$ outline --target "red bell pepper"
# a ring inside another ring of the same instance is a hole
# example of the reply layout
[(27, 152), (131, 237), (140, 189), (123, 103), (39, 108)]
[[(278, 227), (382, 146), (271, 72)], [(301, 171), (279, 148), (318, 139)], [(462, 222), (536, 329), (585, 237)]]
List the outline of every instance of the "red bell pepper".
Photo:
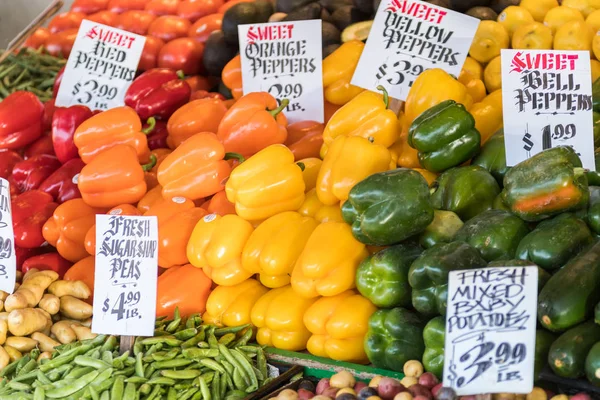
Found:
[(153, 150), (161, 148), (168, 148), (167, 141), (168, 134), (167, 125), (166, 121), (158, 121), (151, 117), (143, 126), (143, 132), (149, 132), (147, 136), (148, 146), (150, 150)]
[(44, 106), (34, 93), (23, 91), (16, 91), (4, 99), (0, 104), (0, 149), (17, 149), (25, 146), (33, 142), (42, 135), (43, 125)]
[(21, 194), (12, 200), (12, 215), (15, 245), (22, 248), (36, 248), (41, 246), (46, 241), (42, 234), (42, 229), (47, 220), (53, 215), (54, 211), (59, 205), (53, 201), (52, 196), (39, 190), (32, 190)]
[(190, 101), (197, 100), (197, 99), (210, 98), (219, 99), (224, 101), (227, 99), (221, 93), (215, 92), (211, 92), (204, 90), (198, 90), (193, 92), (190, 98)]
[(16, 152), (12, 150), (4, 149), (0, 149), (0, 177), (5, 178), (3, 179), (8, 179), (12, 176), (12, 172), (15, 165), (24, 159)]
[(59, 255), (58, 253), (52, 252), (31, 257), (22, 263), (21, 271), (26, 274), (30, 269), (45, 270), (51, 270), (57, 272), (60, 280), (73, 264)]
[(43, 182), (39, 187), (40, 190), (51, 195), (57, 203), (61, 204), (69, 200), (76, 198), (82, 198), (77, 183), (74, 183), (74, 176), (80, 173), (85, 164), (81, 159), (77, 158), (68, 161), (64, 164), (47, 178)]
[(191, 92), (191, 88), (187, 82), (171, 69), (163, 68), (156, 68), (145, 72), (135, 79), (126, 93), (125, 98), (125, 104), (135, 110), (143, 121), (151, 117), (166, 120), (179, 108), (189, 102)]
[(50, 246), (46, 245), (41, 247), (29, 249), (30, 248), (22, 248), (15, 245), (15, 254), (16, 258), (17, 270), (21, 270), (22, 266), (26, 260), (37, 255), (44, 254), (48, 252), (49, 250), (54, 249)]
[(52, 141), (55, 153), (58, 159), (63, 164), (72, 159), (79, 158), (78, 150), (74, 143), (73, 138), (75, 132), (79, 125), (93, 116), (93, 112), (88, 107), (81, 105), (77, 105), (66, 108), (57, 108), (52, 122)]
[(43, 129), (44, 132), (51, 130), (53, 116), (56, 109), (55, 100), (56, 99), (50, 99), (44, 103)]
[(19, 162), (14, 166), (12, 174), (12, 181), (20, 193), (36, 189), (38, 189), (42, 182), (48, 178), (52, 173), (58, 169), (61, 165), (60, 161), (54, 156), (43, 154), (39, 155), (36, 155), (26, 160)]
[(24, 151), (24, 159), (28, 159), (36, 155), (45, 154), (55, 156), (55, 152), (53, 147), (52, 138), (48, 135), (43, 135), (34, 142), (27, 146)]
[(53, 87), (53, 98), (56, 98), (60, 87), (66, 66), (65, 66), (60, 69), (55, 78), (54, 84)]

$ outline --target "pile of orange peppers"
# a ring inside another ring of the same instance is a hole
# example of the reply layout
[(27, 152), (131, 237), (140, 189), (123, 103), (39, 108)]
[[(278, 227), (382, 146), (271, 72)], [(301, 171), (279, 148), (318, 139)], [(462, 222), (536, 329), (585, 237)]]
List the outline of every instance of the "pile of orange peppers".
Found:
[(72, 136), (79, 155), (85, 164), (76, 181), (82, 196), (59, 205), (43, 228), (43, 238), (73, 265), (66, 274), (93, 287), (96, 214), (157, 216), (159, 233), (158, 254), (159, 267), (157, 315), (172, 315), (176, 306), (183, 315), (201, 311), (206, 322), (227, 326), (254, 324), (258, 343), (289, 350), (308, 350), (313, 354), (345, 361), (368, 363), (362, 344), (374, 305), (355, 290), (355, 274), (360, 262), (380, 249), (368, 247), (354, 239), (350, 226), (343, 221), (340, 209), (355, 184), (372, 174), (402, 167), (415, 168), (431, 183), (437, 175), (420, 169), (416, 151), (407, 144), (408, 126), (423, 110), (450, 98), (468, 106), (485, 141), (502, 124), (501, 95), (495, 92), (486, 97), (467, 74), (457, 79), (440, 70), (426, 71), (416, 79), (403, 108), (391, 104), (386, 94), (367, 91), (349, 84), (364, 46), (360, 41), (347, 42), (323, 61), (323, 83), (327, 123), (305, 121), (288, 124), (283, 105), (266, 92), (244, 94), (238, 56), (225, 67), (222, 78), (233, 94), (232, 102), (213, 98), (191, 100), (162, 122), (168, 133), (166, 147), (150, 150), (141, 119), (131, 107), (120, 107), (94, 115), (80, 125)]

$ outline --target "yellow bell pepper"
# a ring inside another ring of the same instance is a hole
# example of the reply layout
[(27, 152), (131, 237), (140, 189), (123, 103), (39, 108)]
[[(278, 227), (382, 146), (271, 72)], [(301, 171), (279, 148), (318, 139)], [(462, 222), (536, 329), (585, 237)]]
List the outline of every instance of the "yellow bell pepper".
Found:
[(281, 349), (293, 351), (305, 350), (307, 342), (311, 335), (304, 325), (303, 318), (306, 311), (317, 299), (307, 299), (297, 295), (289, 285), (281, 288), (273, 289), (265, 294), (257, 301), (252, 309), (251, 316), (251, 321), (258, 329), (256, 337), (257, 342), (262, 345), (272, 346)]
[(200, 220), (195, 227), (187, 244), (187, 255), (192, 265), (203, 269), (206, 274), (218, 285), (230, 286), (238, 284), (250, 278), (252, 273), (242, 267), (241, 258), (243, 249), (254, 229), (250, 223), (238, 216), (233, 214), (222, 216), (215, 214), (209, 214)]
[(436, 180), (439, 175), (433, 172), (420, 168), (414, 168), (414, 170), (420, 173), (426, 180), (428, 184), (429, 185), (430, 185)]
[(473, 100), (466, 87), (453, 77), (441, 69), (436, 68), (427, 70), (420, 74), (414, 82), (407, 96), (405, 104), (405, 113), (409, 124), (421, 114), (428, 109), (446, 100), (452, 99), (470, 109), (473, 104)]
[(302, 170), (294, 161), (294, 155), (285, 145), (277, 144), (268, 147), (255, 154), (233, 170), (225, 186), (227, 199), (235, 205), (236, 212), (240, 217), (249, 221), (260, 221), (282, 212), (298, 210), (304, 200), (305, 185)]
[(364, 349), (364, 339), (368, 329), (369, 318), (377, 309), (370, 301), (351, 289), (336, 296), (319, 298), (304, 314), (304, 324), (312, 334), (307, 344), (307, 350), (314, 355), (329, 358), (334, 360), (365, 364), (370, 363)]
[(351, 228), (348, 224), (340, 222), (326, 222), (318, 226), (311, 235), (292, 272), (291, 281), (292, 288), (299, 296), (310, 298), (321, 296), (333, 296), (355, 287), (355, 275), (360, 262), (368, 256), (368, 252), (365, 246), (354, 238)]
[(311, 234), (318, 225), (317, 221), (311, 218), (292, 211), (281, 213), (269, 218), (260, 224), (249, 237), (242, 254), (242, 265), (248, 272), (253, 274), (258, 273), (262, 284), (270, 288), (276, 288), (288, 285), (290, 281), (290, 276), (296, 262)]
[(318, 175), (316, 187), (319, 200), (326, 205), (331, 205), (347, 200), (349, 192), (355, 184), (375, 173), (388, 170), (391, 160), (390, 151), (384, 146), (372, 143), (368, 139), (358, 136), (338, 136), (331, 146), (324, 160)]
[(482, 145), (496, 132), (503, 127), (502, 89), (498, 89), (487, 96), (480, 102), (473, 105), (470, 111), (475, 120), (475, 127), (480, 132)]
[(364, 43), (358, 40), (354, 40), (345, 43), (323, 60), (322, 68), (323, 72), (323, 86), (325, 99), (330, 103), (337, 105), (344, 105), (360, 93), (364, 91), (364, 89), (350, 84), (364, 47)]
[(315, 188), (306, 193), (305, 200), (302, 205), (298, 210), (301, 215), (314, 218), (318, 223), (323, 223), (331, 221), (338, 222), (344, 222), (341, 212), (341, 208), (340, 204), (336, 204), (327, 206), (319, 201)]
[(204, 323), (213, 324), (219, 326), (238, 326), (251, 323), (251, 312), (253, 307), (260, 297), (267, 293), (268, 289), (263, 286), (257, 281), (253, 279), (249, 279), (234, 286), (218, 286), (212, 291), (207, 300), (205, 313), (202, 316)]
[(381, 87), (384, 93), (382, 99), (381, 95), (375, 93), (370, 91), (364, 91), (342, 107), (333, 115), (327, 124), (323, 132), (323, 137), (324, 145), (330, 146), (338, 136), (359, 136), (368, 139), (372, 139), (373, 143), (388, 147), (392, 145), (398, 137), (398, 119), (395, 112), (388, 108), (389, 99), (386, 91)]
[(460, 74), (458, 78), (459, 82), (460, 82), (466, 85), (472, 78), (482, 80), (483, 78), (483, 72), (484, 70), (481, 64), (476, 60), (471, 57), (467, 56), (464, 63)]
[(317, 179), (318, 173), (322, 165), (322, 160), (318, 158), (304, 158), (306, 159), (299, 160), (297, 164), (301, 164), (305, 167), (302, 172), (305, 185), (305, 191), (309, 191), (315, 187)]

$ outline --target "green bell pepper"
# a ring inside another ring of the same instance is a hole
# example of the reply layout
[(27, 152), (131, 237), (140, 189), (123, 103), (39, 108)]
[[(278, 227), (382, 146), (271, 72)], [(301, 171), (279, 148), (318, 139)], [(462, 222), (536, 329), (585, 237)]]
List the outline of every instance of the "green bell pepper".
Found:
[(492, 205), (492, 209), (508, 211), (510, 211), (510, 210), (504, 203), (501, 194), (499, 194), (494, 200)]
[(594, 147), (596, 148), (600, 147), (600, 112), (593, 111), (593, 123), (594, 143)]
[(420, 360), (424, 352), (423, 331), (424, 323), (419, 315), (402, 308), (398, 307), (391, 309), (384, 309), (376, 311), (370, 318), (364, 344), (365, 351), (370, 361), (375, 367), (395, 371), (402, 371), (405, 363), (410, 360)]
[(503, 130), (501, 130), (496, 133), (484, 144), (479, 153), (472, 161), (471, 165), (477, 165), (485, 169), (491, 173), (497, 181), (500, 186), (502, 186), (504, 176), (510, 168), (506, 164), (506, 156)]
[(417, 244), (399, 244), (384, 249), (370, 256), (362, 262), (358, 268), (356, 275), (356, 285), (359, 292), (376, 306), (380, 308), (390, 308), (398, 306), (411, 306), (411, 290), (408, 280), (408, 272), (413, 261), (421, 254), (422, 250)]
[(529, 232), (525, 222), (507, 211), (499, 210), (488, 210), (467, 221), (455, 236), (454, 240), (465, 242), (478, 249), (482, 257), (488, 262), (501, 259), (509, 259), (514, 258), (519, 243)]
[(512, 266), (516, 267), (521, 266), (536, 266), (538, 270), (538, 294), (551, 277), (551, 275), (547, 271), (541, 268), (531, 261), (527, 260), (513, 259), (515, 260), (498, 260), (488, 263), (488, 267), (503, 267)]
[(425, 248), (429, 248), (439, 243), (448, 243), (452, 241), (456, 233), (463, 225), (463, 223), (455, 213), (451, 211), (435, 210), (434, 213), (434, 218), (432, 222), (421, 234), (419, 238), (419, 244)]
[(420, 163), (425, 169), (434, 172), (441, 172), (465, 162), (472, 158), (479, 150), (481, 138), (479, 133), (475, 127), (475, 120), (462, 104), (457, 103), (453, 100), (446, 100), (426, 110), (413, 121), (408, 131), (408, 144), (417, 150)]
[(416, 171), (404, 168), (374, 174), (361, 181), (351, 189), (348, 199), (342, 206), (342, 215), (345, 221), (352, 226), (353, 235), (358, 241), (370, 245), (392, 245), (400, 242), (423, 231), (433, 221), (434, 213), (431, 203), (428, 185), (424, 177)]
[(596, 186), (589, 187), (590, 196), (590, 200), (589, 207), (587, 213), (586, 219), (588, 225), (593, 232), (598, 235), (600, 234), (600, 187)]
[(525, 236), (521, 241), (518, 246), (516, 254), (517, 258), (531, 261), (542, 268), (549, 270), (554, 270), (562, 267), (573, 257), (594, 240), (592, 234), (584, 221), (569, 213), (565, 213), (548, 220), (542, 222), (530, 233)]
[(600, 149), (596, 149), (595, 154), (595, 167), (596, 171), (586, 171), (586, 176), (588, 181), (588, 185), (591, 186), (600, 186)]
[(600, 78), (593, 82), (592, 91), (593, 111), (595, 112), (599, 112), (600, 114)]
[(432, 190), (431, 201), (434, 208), (444, 210), (455, 212), (464, 222), (484, 211), (491, 209), (496, 196), (501, 192), (500, 187), (492, 175), (480, 166), (464, 166), (451, 169), (441, 174), (432, 184)]
[(408, 276), (410, 285), (412, 289), (412, 303), (415, 310), (426, 316), (446, 315), (447, 303), (448, 277), (449, 272), (455, 270), (463, 270), (484, 267), (488, 264), (481, 256), (478, 250), (463, 242), (454, 242), (438, 244), (426, 250), (412, 263)]
[(564, 212), (587, 208), (589, 197), (587, 179), (579, 157), (571, 147), (559, 146), (541, 152), (511, 168), (506, 174), (504, 180), (503, 201), (509, 207), (511, 211), (525, 221), (539, 221)]
[(434, 374), (440, 379), (442, 379), (444, 363), (445, 331), (445, 317), (439, 316), (430, 320), (426, 325), (423, 332), (423, 337), (425, 345), (425, 349), (422, 360), (425, 370)]

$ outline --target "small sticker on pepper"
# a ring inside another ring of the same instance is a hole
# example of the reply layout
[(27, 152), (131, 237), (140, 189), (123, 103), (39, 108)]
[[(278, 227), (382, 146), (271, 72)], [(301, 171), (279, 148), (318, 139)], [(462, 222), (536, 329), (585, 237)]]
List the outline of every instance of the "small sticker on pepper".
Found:
[(203, 219), (204, 222), (211, 222), (217, 218), (217, 214), (213, 213), (212, 214), (206, 215)]
[(174, 197), (173, 196), (172, 201), (178, 204), (182, 204), (185, 203), (186, 199), (184, 197), (178, 196), (179, 197)]

